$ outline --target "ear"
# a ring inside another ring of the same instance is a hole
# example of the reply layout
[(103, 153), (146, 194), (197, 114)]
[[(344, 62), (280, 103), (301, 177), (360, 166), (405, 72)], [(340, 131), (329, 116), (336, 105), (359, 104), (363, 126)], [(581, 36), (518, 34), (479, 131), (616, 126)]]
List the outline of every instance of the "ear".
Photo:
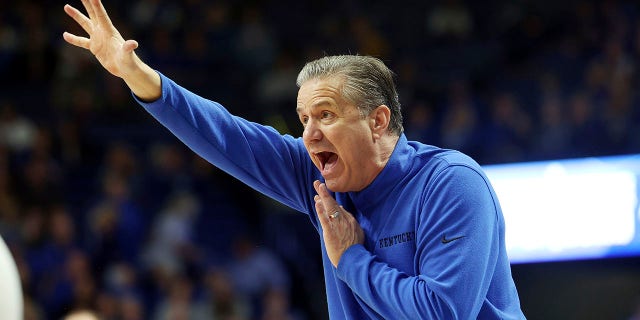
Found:
[(371, 112), (369, 116), (370, 126), (375, 139), (379, 138), (387, 132), (390, 121), (390, 116), (391, 112), (389, 108), (385, 105), (380, 105)]

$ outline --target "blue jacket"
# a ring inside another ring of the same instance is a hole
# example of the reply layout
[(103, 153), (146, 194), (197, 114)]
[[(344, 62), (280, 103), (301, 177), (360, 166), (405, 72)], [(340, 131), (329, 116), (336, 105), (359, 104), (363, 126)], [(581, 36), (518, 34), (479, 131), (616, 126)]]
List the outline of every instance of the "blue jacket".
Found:
[[(487, 178), (476, 162), (462, 153), (410, 141), (401, 135), (393, 153), (384, 169), (367, 188), (358, 192), (334, 193), (336, 200), (355, 216), (364, 231), (365, 244), (352, 246), (344, 252), (337, 268), (332, 266), (326, 254), (324, 243), (321, 239), (328, 308), (331, 319), (523, 319), (517, 292), (513, 282), (504, 242), (504, 220), (498, 200)], [(281, 134), (274, 129), (232, 115), (219, 104), (197, 96), (162, 75), (162, 97), (151, 103), (138, 102), (153, 116), (195, 152), (213, 164), (260, 192), (294, 209), (307, 214), (322, 238), (322, 230), (314, 210), (314, 181), (323, 179), (311, 161), (301, 139)]]

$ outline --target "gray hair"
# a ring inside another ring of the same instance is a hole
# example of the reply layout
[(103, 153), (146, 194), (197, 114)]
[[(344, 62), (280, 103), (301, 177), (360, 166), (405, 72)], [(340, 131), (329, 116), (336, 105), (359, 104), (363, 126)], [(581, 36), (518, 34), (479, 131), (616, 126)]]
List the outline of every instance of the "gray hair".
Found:
[(296, 82), (299, 87), (308, 80), (319, 78), (324, 79), (339, 75), (344, 78), (342, 93), (343, 97), (357, 106), (362, 116), (366, 116), (380, 105), (385, 105), (391, 109), (389, 132), (399, 135), (403, 132), (402, 117), (398, 95), (393, 79), (394, 74), (380, 59), (368, 56), (348, 55), (341, 55), (337, 56), (327, 56), (307, 63), (299, 73)]

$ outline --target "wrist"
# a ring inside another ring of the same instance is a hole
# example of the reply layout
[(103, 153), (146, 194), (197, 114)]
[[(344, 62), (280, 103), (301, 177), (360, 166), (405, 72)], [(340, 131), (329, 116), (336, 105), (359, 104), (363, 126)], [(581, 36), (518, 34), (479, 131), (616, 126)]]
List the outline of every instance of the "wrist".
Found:
[(160, 98), (162, 93), (160, 76), (156, 71), (136, 57), (135, 67), (131, 68), (131, 71), (123, 75), (123, 79), (132, 91), (140, 100), (148, 102), (154, 101)]

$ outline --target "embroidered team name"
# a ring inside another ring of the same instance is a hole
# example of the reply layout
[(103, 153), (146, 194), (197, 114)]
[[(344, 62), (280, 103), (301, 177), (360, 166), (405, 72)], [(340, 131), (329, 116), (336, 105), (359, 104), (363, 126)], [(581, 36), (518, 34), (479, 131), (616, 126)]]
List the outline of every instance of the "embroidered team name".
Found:
[(384, 248), (392, 246), (398, 244), (408, 242), (415, 241), (415, 232), (413, 231), (409, 231), (411, 232), (406, 232), (396, 235), (379, 239), (379, 248)]

